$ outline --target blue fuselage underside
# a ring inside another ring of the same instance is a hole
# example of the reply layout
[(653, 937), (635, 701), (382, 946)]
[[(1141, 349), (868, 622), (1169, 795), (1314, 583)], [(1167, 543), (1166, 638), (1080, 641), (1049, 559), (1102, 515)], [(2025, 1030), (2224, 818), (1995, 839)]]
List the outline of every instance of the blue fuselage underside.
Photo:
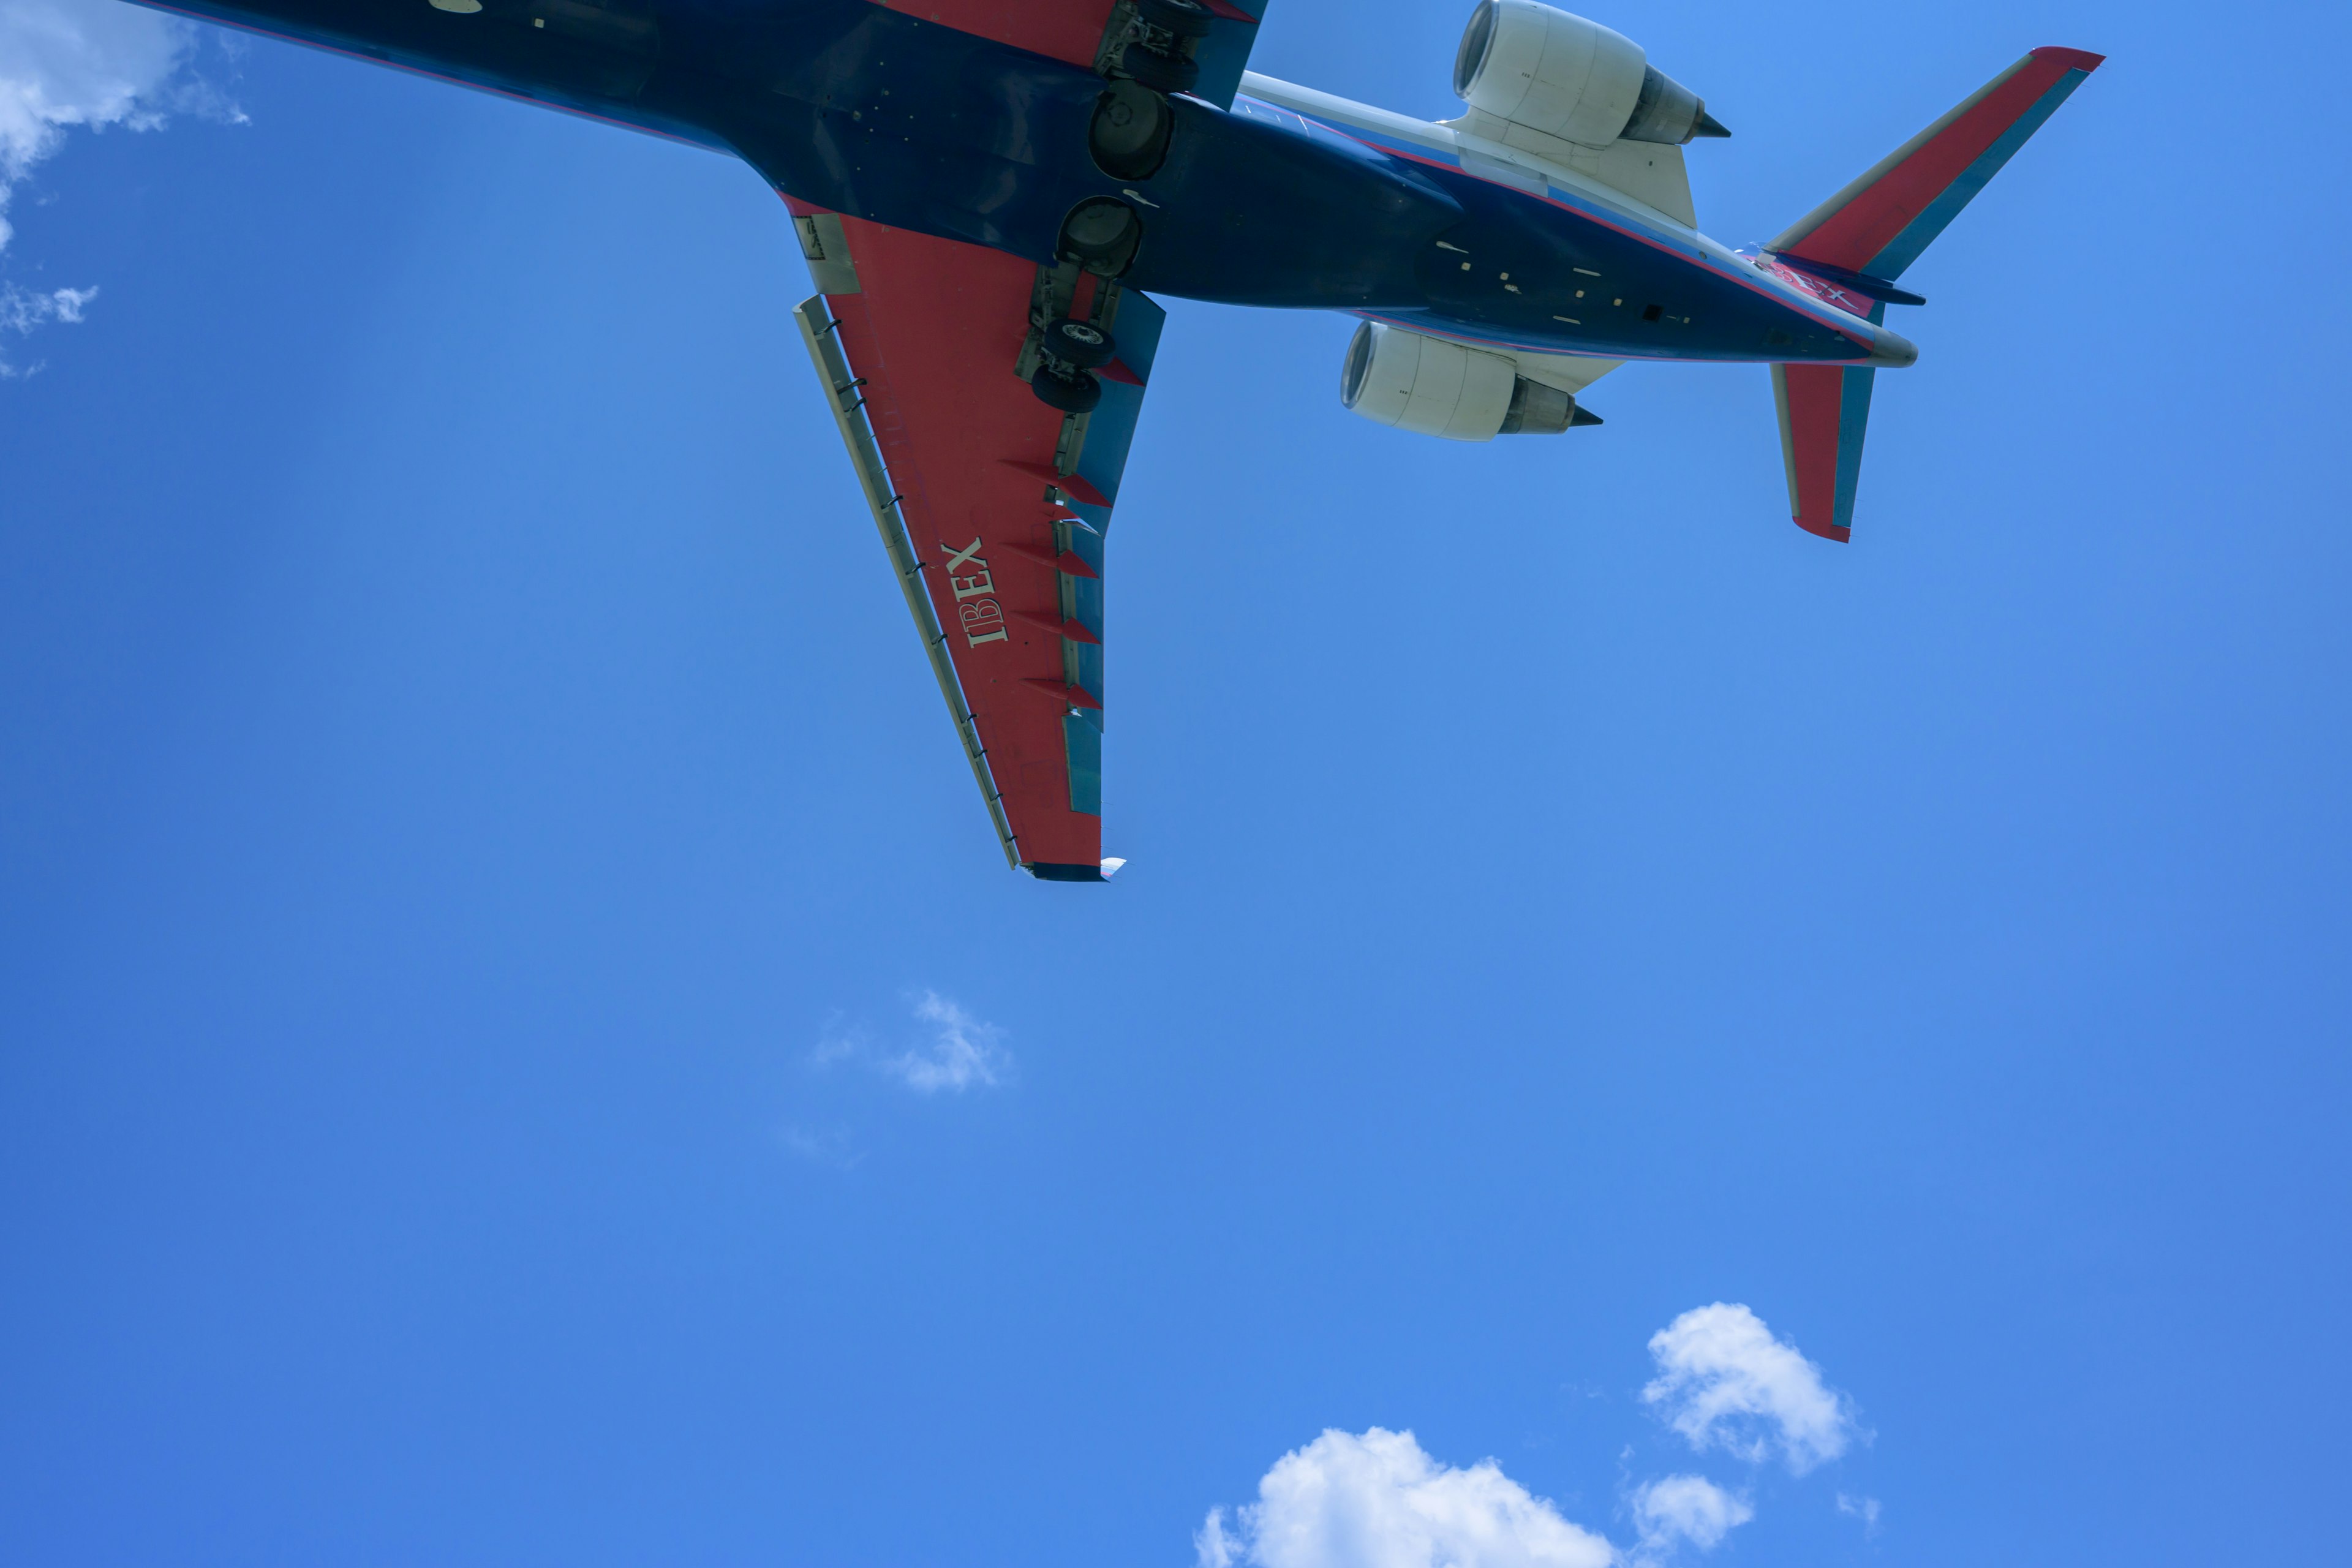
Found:
[(1181, 98), (1166, 162), (1150, 180), (1124, 184), (1100, 173), (1087, 153), (1087, 128), (1104, 82), (1091, 71), (859, 0), (789, 0), (755, 5), (690, 0), (485, 0), (476, 14), (446, 13), (420, 0), (180, 0), (165, 8), (377, 60), (740, 155), (782, 192), (813, 205), (1049, 262), (1069, 209), (1089, 196), (1121, 196), (1146, 215), (1145, 235), (1126, 281), (1151, 292), (1246, 305), (1339, 310), (1515, 349), (1619, 358), (1856, 361), (1870, 330), (1761, 286), (1666, 226), (1494, 183), (1289, 111), (1244, 102), (1237, 113)]

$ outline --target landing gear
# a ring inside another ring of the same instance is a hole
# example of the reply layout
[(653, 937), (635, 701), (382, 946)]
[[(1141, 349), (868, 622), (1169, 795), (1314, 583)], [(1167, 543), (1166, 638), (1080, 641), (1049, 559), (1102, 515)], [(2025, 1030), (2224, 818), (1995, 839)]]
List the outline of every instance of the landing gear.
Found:
[(1123, 62), (1128, 74), (1155, 91), (1191, 91), (1200, 85), (1200, 62), (1186, 54), (1171, 54), (1146, 45), (1127, 45), (1127, 57)]
[(1039, 363), (1031, 379), (1032, 391), (1042, 401), (1064, 414), (1090, 414), (1099, 404), (1103, 394), (1099, 381), (1088, 373), (1111, 363), (1117, 353), (1116, 344), (1109, 332), (1090, 322), (1064, 317), (1048, 322), (1040, 331)]
[(1119, 68), (1136, 81), (1158, 93), (1187, 92), (1199, 81), (1200, 67), (1192, 57), (1195, 45), (1212, 32), (1214, 15), (1201, 0), (1136, 0), (1136, 37), (1124, 49)]
[(1180, 53), (1158, 49), (1140, 43), (1129, 46), (1123, 57), (1123, 68), (1135, 81), (1157, 92), (1172, 94), (1189, 91), (1199, 80), (1200, 68), (1196, 60)]
[(1146, 28), (1164, 31), (1173, 38), (1196, 40), (1206, 37), (1212, 30), (1213, 13), (1200, 0), (1137, 0), (1137, 17)]
[[(1042, 402), (1067, 416), (1089, 415), (1101, 402), (1104, 388), (1094, 372), (1112, 364), (1118, 350), (1108, 325), (1116, 312), (1117, 279), (1131, 264), (1142, 237), (1142, 223), (1134, 208), (1113, 197), (1093, 197), (1076, 204), (1065, 218), (1056, 245), (1057, 263), (1040, 268), (1031, 304), (1032, 329), (1014, 368)], [(1141, 100), (1165, 114), (1166, 103), (1128, 81), (1118, 81), (1103, 95), (1102, 105)], [(1095, 273), (1090, 308), (1078, 305), (1084, 273)], [(1066, 425), (1065, 442), (1084, 438), (1082, 426)]]
[(1043, 353), (1081, 370), (1097, 369), (1109, 363), (1116, 355), (1116, 345), (1108, 332), (1088, 322), (1066, 318), (1050, 322), (1043, 331)]
[(1072, 370), (1066, 373), (1056, 369), (1051, 363), (1041, 363), (1030, 382), (1034, 395), (1049, 406), (1066, 415), (1089, 415), (1099, 404), (1103, 395), (1100, 382), (1084, 371)]

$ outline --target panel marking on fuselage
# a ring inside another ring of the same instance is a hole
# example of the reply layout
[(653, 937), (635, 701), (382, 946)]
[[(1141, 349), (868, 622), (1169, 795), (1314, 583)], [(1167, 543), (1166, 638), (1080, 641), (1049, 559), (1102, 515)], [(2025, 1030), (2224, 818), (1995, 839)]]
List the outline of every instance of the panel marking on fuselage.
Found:
[[(1751, 295), (1795, 312), (1852, 342), (1865, 354), (1875, 351), (1876, 342), (1853, 316), (1773, 273), (1766, 273), (1712, 254), (1718, 247), (1693, 231), (1690, 239), (1656, 229), (1630, 212), (1546, 180), (1542, 195), (1488, 177), (1465, 165), (1460, 152), (1406, 141), (1393, 133), (1286, 109), (1261, 116), (1278, 123), (1286, 117), (1297, 120), (1303, 127), (1335, 134), (1384, 155), (1450, 172), (1499, 190), (1507, 190), (1584, 219), (1692, 266)], [(1558, 345), (1475, 334), (1460, 330), (1471, 323), (1445, 321), (1443, 335), (1526, 352), (1559, 352)], [(1607, 348), (1615, 356), (1651, 359), (1677, 359), (1675, 353), (1644, 353), (1641, 349), (1612, 342)], [(1436, 321), (1406, 322), (1373, 310), (1356, 314), (1421, 331), (1430, 330)], [(1258, 101), (1237, 97), (1236, 110), (1253, 112)], [(1573, 271), (1595, 279), (1602, 273), (1578, 266)], [(1441, 240), (1442, 247), (1469, 254)], [(1577, 345), (1578, 352), (1590, 352), (1590, 345)]]

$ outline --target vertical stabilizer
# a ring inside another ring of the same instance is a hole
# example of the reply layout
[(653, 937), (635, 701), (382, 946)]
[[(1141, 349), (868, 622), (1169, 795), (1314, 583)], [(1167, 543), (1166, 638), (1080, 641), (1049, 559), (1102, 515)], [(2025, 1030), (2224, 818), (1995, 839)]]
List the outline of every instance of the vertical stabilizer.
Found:
[(1850, 541), (1853, 509), (1875, 368), (1815, 364), (1778, 364), (1771, 366), (1793, 521), (1807, 531), (1842, 543)]

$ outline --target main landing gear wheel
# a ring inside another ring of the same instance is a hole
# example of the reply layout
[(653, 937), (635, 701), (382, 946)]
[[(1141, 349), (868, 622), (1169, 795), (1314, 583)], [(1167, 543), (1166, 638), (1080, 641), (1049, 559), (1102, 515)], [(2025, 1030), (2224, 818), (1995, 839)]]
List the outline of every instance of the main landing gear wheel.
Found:
[(1103, 398), (1099, 381), (1087, 372), (1072, 369), (1066, 374), (1050, 363), (1041, 363), (1031, 378), (1031, 388), (1040, 401), (1066, 415), (1083, 415), (1092, 413)]
[(1043, 353), (1050, 358), (1055, 358), (1078, 370), (1095, 370), (1108, 364), (1116, 356), (1116, 344), (1109, 333), (1089, 322), (1066, 318), (1049, 322), (1043, 331)]
[(1157, 92), (1171, 94), (1187, 92), (1199, 82), (1200, 67), (1197, 61), (1180, 53), (1154, 48), (1140, 43), (1129, 44), (1122, 56), (1121, 68), (1137, 82)]
[(1180, 39), (1198, 39), (1207, 37), (1213, 29), (1214, 15), (1201, 0), (1138, 0), (1136, 10), (1139, 20), (1148, 28), (1156, 28)]

